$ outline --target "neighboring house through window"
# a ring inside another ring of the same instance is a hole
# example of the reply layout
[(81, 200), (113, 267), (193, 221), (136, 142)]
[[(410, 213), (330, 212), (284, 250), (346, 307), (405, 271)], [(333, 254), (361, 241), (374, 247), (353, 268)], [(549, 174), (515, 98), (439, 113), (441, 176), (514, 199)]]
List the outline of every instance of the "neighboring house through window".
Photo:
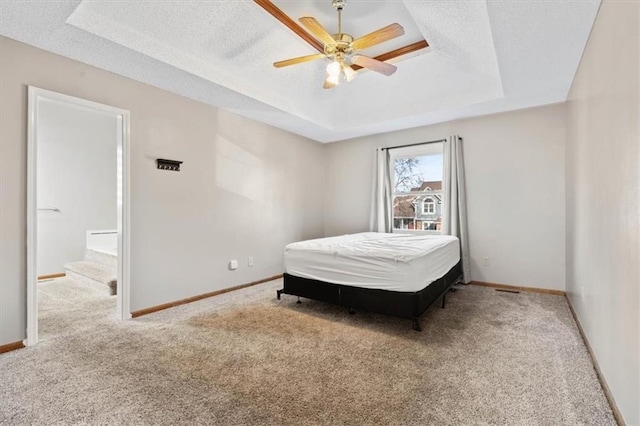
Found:
[(427, 231), (433, 233), (440, 233), (442, 226), (442, 211), (443, 203), (442, 190), (443, 168), (443, 142), (434, 143), (394, 149), (391, 156), (393, 175), (393, 224), (394, 230), (403, 231)]

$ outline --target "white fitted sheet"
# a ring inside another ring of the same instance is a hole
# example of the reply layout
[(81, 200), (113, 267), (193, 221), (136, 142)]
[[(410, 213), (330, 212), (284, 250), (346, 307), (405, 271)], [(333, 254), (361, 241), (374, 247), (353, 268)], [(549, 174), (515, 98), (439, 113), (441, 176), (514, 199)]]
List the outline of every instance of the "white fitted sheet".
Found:
[(415, 292), (423, 289), (431, 283), (445, 275), (460, 259), (459, 239), (453, 236), (431, 235), (398, 234), (367, 232), (291, 243), (285, 247), (284, 259), (286, 272), (291, 275), (333, 283), (358, 287), (404, 292)]

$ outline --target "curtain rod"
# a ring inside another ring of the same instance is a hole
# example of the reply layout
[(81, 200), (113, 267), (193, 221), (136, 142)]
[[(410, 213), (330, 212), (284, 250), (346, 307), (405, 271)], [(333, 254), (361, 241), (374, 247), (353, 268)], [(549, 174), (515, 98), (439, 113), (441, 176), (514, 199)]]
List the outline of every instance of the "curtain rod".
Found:
[(436, 143), (446, 142), (448, 140), (446, 139), (442, 139), (438, 140), (432, 141), (418, 143), (402, 145), (398, 146), (390, 147), (379, 148), (382, 150), (389, 150), (401, 148), (416, 146), (429, 144)]

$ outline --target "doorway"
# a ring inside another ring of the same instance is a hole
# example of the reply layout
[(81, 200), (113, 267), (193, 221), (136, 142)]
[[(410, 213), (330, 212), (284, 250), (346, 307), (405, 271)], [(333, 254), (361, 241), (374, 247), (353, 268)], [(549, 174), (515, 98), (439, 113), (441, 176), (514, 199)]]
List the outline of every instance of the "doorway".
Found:
[[(87, 256), (98, 257), (103, 264), (112, 263), (115, 279), (105, 280), (105, 290), (115, 293), (117, 317), (122, 320), (130, 318), (129, 281), (129, 111), (35, 87), (28, 86), (28, 101), (27, 252), (27, 337), (24, 343), (28, 346), (38, 343), (38, 276), (59, 276), (62, 263), (70, 275), (82, 268), (89, 269), (96, 259), (82, 259), (68, 263), (81, 250)], [(82, 130), (100, 126), (96, 123), (104, 123), (112, 129), (108, 137), (115, 146), (95, 147), (94, 160), (115, 155), (115, 164), (102, 165), (103, 171), (99, 173), (87, 173), (93, 166), (82, 163), (86, 145), (82, 145)], [(82, 218), (83, 204), (93, 203), (94, 223), (103, 224), (102, 229), (83, 229), (96, 228)], [(55, 126), (60, 123), (57, 146), (52, 146), (47, 127)], [(102, 188), (98, 183), (93, 193), (87, 186), (88, 175), (96, 175), (96, 182), (103, 181)], [(76, 197), (69, 196), (68, 183), (82, 182)], [(77, 114), (76, 128), (64, 128), (74, 125), (72, 119), (64, 120), (73, 113)], [(60, 178), (55, 187), (50, 177)], [(56, 204), (56, 200), (65, 205), (64, 209)], [(46, 256), (46, 261), (40, 262), (39, 256)], [(73, 177), (71, 169), (79, 169)], [(83, 167), (68, 167), (70, 163)], [(107, 193), (102, 196), (100, 187)], [(39, 167), (38, 158), (44, 163)], [(108, 257), (114, 251), (116, 257)], [(51, 242), (57, 239), (57, 246)], [(72, 147), (74, 138), (77, 145)]]

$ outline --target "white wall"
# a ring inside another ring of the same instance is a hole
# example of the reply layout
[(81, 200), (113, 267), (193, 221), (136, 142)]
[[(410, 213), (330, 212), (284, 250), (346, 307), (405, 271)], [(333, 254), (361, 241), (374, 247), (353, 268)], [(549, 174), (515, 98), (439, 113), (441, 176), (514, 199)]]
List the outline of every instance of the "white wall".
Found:
[(640, 3), (604, 0), (602, 4), (570, 93), (567, 108), (567, 291), (605, 379), (627, 424), (640, 425), (640, 275), (639, 271), (640, 185), (640, 112), (639, 107), (640, 51)]
[(117, 228), (117, 156), (118, 126), (117, 119), (113, 116), (53, 101), (40, 102), (38, 122), (37, 191), (39, 208), (58, 208), (60, 212), (38, 210), (38, 237), (37, 270), (38, 276), (63, 272), (65, 263), (82, 260), (84, 256), (87, 230), (105, 230)]
[[(283, 272), (283, 246), (290, 241), (323, 236), (324, 145), (177, 95), (0, 37), (0, 204), (0, 345), (21, 340), (26, 336), (26, 153), (27, 84), (122, 108), (131, 111), (131, 309), (136, 310), (269, 277)], [(185, 161), (180, 173), (157, 170), (154, 160), (159, 157)], [(230, 272), (226, 265), (232, 257), (239, 260), (240, 269)], [(255, 267), (247, 268), (247, 256), (255, 257)]]
[[(325, 235), (359, 232), (369, 229), (374, 158), (374, 148), (442, 139), (455, 132), (464, 138), (463, 146), (467, 184), (469, 230), (472, 280), (560, 290), (565, 290), (565, 259), (564, 249), (565, 217), (564, 163), (565, 117), (564, 105), (548, 106), (457, 121), (334, 143), (327, 146), (327, 182), (325, 190)], [(482, 266), (482, 257), (490, 257), (490, 266)]]

